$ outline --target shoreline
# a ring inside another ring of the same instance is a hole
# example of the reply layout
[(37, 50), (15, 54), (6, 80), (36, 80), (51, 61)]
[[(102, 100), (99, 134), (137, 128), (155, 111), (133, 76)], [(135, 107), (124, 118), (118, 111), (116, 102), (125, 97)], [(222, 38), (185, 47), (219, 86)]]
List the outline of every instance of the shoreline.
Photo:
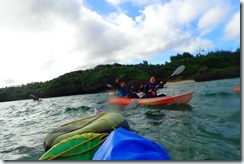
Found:
[(179, 80), (181, 81), (176, 81), (168, 82), (165, 84), (170, 86), (171, 85), (182, 84), (187, 83), (191, 83), (195, 82), (193, 83), (197, 82), (193, 80)]

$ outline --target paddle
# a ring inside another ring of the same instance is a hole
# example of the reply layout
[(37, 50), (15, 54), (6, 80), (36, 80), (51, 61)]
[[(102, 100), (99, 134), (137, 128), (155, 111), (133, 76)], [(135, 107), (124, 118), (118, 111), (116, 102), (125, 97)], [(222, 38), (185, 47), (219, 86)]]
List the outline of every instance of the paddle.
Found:
[(144, 96), (145, 94), (142, 92), (138, 92), (140, 93), (136, 93), (139, 98)]
[(30, 95), (33, 99), (34, 100), (39, 100), (39, 98), (34, 95), (30, 94)]
[(109, 95), (115, 95), (116, 93), (116, 91), (113, 91), (113, 88), (111, 84), (106, 84), (107, 87), (111, 89), (109, 93)]
[(176, 69), (175, 70), (169, 77), (164, 80), (165, 82), (170, 78), (175, 75), (177, 75), (183, 72), (185, 68), (185, 67), (186, 66), (182, 65), (180, 66)]
[(130, 104), (129, 104), (123, 109), (127, 109), (125, 110), (130, 109), (131, 109), (137, 106), (138, 102), (143, 98), (145, 94), (143, 94), (139, 99), (133, 100), (132, 100)]
[[(133, 100), (132, 100), (130, 104), (129, 104), (123, 109), (131, 109), (135, 107), (136, 107), (136, 106), (140, 100), (144, 97), (145, 94), (143, 94), (139, 99)], [(184, 71), (185, 67), (186, 66), (182, 65), (177, 68), (175, 70), (169, 77), (164, 80), (165, 82), (171, 77), (175, 75), (177, 75)]]
[(107, 87), (111, 89), (112, 89), (112, 85), (110, 84), (106, 84)]

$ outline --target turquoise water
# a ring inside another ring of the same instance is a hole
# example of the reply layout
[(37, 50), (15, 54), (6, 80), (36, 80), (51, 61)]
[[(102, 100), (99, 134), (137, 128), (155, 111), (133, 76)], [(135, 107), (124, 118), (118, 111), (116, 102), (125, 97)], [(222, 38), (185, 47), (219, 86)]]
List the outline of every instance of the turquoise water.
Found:
[(157, 142), (165, 147), (171, 156), (171, 160), (241, 160), (241, 94), (233, 91), (236, 86), (240, 86), (240, 77), (234, 79), (230, 79), (193, 83), (189, 83), (173, 85), (167, 85), (158, 92), (168, 95), (191, 91), (195, 91), (192, 99), (188, 104), (182, 105), (152, 106), (140, 106), (133, 109), (127, 110), (120, 106), (110, 105), (106, 101), (110, 96), (107, 92), (103, 93), (71, 96), (44, 99), (39, 103), (32, 100), (27, 100), (7, 102), (0, 103), (0, 127), (1, 131), (0, 152), (0, 159), (7, 160), (38, 160), (40, 156), (44, 153), (43, 145), (43, 141), (46, 135), (53, 129), (63, 124), (76, 119), (93, 114), (96, 108), (102, 107), (107, 110), (117, 112), (123, 115), (129, 123), (131, 130), (152, 140)]

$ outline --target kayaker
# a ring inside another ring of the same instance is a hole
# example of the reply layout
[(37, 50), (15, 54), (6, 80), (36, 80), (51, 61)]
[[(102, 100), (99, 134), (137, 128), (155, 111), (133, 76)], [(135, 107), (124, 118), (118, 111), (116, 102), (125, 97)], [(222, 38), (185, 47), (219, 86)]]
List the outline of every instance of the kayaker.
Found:
[(115, 86), (114, 84), (115, 89), (118, 89), (120, 86), (121, 81), (120, 78), (117, 77), (115, 80)]
[(133, 84), (130, 89), (131, 92), (133, 93), (137, 93), (137, 90)]
[(144, 92), (144, 84), (140, 84), (140, 87), (138, 89), (138, 93), (143, 92)]
[(160, 81), (159, 84), (154, 76), (151, 76), (151, 77), (148, 83), (145, 85), (144, 90), (144, 94), (145, 94), (144, 98), (149, 98), (161, 96), (167, 96), (164, 94), (157, 95), (157, 89), (159, 88), (163, 88), (163, 87), (166, 82), (167, 81)]
[(117, 96), (119, 97), (132, 98), (138, 98), (140, 97), (136, 94), (128, 90), (127, 86), (126, 88), (126, 84), (123, 80), (121, 83), (120, 81), (120, 87), (118, 88), (118, 92)]

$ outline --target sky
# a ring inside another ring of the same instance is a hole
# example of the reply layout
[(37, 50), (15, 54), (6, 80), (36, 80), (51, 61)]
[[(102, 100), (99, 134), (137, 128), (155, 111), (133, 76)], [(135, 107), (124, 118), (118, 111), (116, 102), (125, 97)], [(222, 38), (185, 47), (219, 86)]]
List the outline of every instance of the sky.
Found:
[(17, 86), (34, 82), (44, 82), (58, 77), (69, 72), (93, 68), (98, 65), (118, 63), (123, 64), (139, 64), (146, 60), (151, 64), (165, 64), (165, 62), (170, 62), (170, 57), (185, 52), (190, 52), (191, 54), (204, 53), (217, 50), (227, 50), (234, 51), (240, 47), (240, 1), (236, 0), (120, 0), (12, 0), (0, 0), (0, 87)]

